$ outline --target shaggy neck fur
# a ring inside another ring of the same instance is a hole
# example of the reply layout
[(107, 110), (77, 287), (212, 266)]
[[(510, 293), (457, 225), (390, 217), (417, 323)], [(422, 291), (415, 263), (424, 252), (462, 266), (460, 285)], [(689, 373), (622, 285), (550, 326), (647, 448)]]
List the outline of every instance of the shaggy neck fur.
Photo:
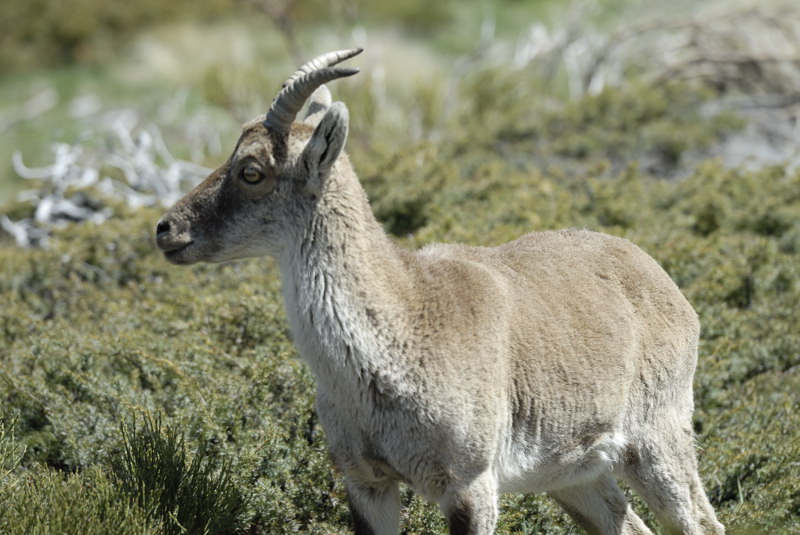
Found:
[(394, 349), (403, 348), (402, 333), (406, 332), (407, 303), (399, 295), (409, 295), (410, 282), (404, 259), (406, 255), (390, 241), (372, 213), (365, 194), (344, 156), (325, 181), (319, 199), (306, 227), (279, 259), (287, 314), (296, 343), (322, 385), (332, 382), (339, 387), (367, 381), (379, 386), (391, 381), (391, 376), (403, 369)]

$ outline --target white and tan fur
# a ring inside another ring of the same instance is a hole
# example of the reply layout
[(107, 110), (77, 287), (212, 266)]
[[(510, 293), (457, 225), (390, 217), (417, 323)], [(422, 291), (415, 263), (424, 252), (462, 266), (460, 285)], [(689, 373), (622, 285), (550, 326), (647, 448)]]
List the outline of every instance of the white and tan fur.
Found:
[(693, 410), (692, 381), (696, 363), (699, 326), (697, 315), (677, 287), (653, 259), (627, 240), (583, 230), (535, 232), (494, 248), (434, 244), (415, 252), (399, 248), (386, 236), (343, 149), (349, 124), (345, 105), (332, 103), (324, 86), (312, 95), (311, 114), (281, 142), (259, 120), (246, 125), (230, 160), (173, 207), (159, 223), (157, 242), (171, 262), (185, 264), (267, 254), (277, 258), (288, 318), (298, 350), (312, 370), (318, 386), (317, 407), (333, 459), (345, 478), (357, 535), (398, 533), (401, 482), (440, 505), (453, 534), (492, 534), (500, 492), (549, 493), (589, 534), (651, 533), (627, 503), (614, 478), (622, 477), (643, 497), (669, 533), (723, 533), (698, 477), (691, 419)]

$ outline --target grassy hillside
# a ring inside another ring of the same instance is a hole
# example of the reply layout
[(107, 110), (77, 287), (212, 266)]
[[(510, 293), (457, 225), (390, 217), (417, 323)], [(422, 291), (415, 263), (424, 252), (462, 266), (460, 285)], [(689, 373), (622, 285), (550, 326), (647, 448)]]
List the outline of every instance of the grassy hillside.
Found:
[[(109, 523), (122, 524), (129, 533), (178, 533), (197, 510), (212, 533), (346, 532), (348, 523), (343, 489), (326, 456), (323, 435), (314, 417), (312, 377), (296, 357), (287, 331), (274, 264), (266, 259), (184, 269), (169, 266), (153, 248), (152, 230), (159, 213), (149, 209), (130, 211), (118, 206), (117, 216), (100, 227), (86, 224), (56, 231), (50, 250), (0, 249), (0, 333), (0, 393), (3, 421), (0, 521), (3, 533), (102, 533)], [(662, 181), (632, 166), (602, 179), (595, 168), (572, 174), (559, 167), (539, 168), (528, 142), (501, 142), (478, 131), (477, 126), (468, 151), (461, 134), (435, 144), (425, 142), (379, 158), (353, 154), (380, 217), (411, 247), (434, 239), (491, 245), (533, 230), (577, 225), (629, 237), (660, 260), (697, 308), (705, 328), (696, 383), (697, 425), (703, 479), (721, 518), (736, 534), (800, 530), (800, 410), (797, 394), (800, 384), (796, 307), (800, 294), (800, 175), (777, 167), (754, 172), (729, 170), (709, 161), (683, 181)], [(499, 533), (567, 533), (571, 524), (545, 497), (505, 498)], [(438, 513), (407, 494), (406, 533), (425, 533), (443, 528)], [(150, 475), (161, 469), (165, 480)]]
[[(732, 534), (800, 533), (800, 332), (796, 311), (800, 296), (800, 171), (786, 165), (733, 167), (709, 156), (727, 139), (746, 131), (746, 119), (719, 106), (721, 89), (677, 76), (665, 81), (633, 68), (622, 83), (570, 97), (569, 73), (539, 62), (522, 69), (496, 62), (492, 46), (481, 51), (490, 59), (451, 60), (463, 42), (409, 43), (416, 62), (407, 68), (388, 45), (407, 34), (374, 44), (379, 59), (362, 64), (363, 75), (331, 88), (350, 107), (352, 127), (348, 150), (378, 216), (393, 239), (412, 249), (437, 240), (492, 245), (534, 230), (579, 226), (627, 237), (655, 257), (679, 285), (700, 314), (703, 327), (696, 387), (695, 425), (703, 481), (720, 519)], [(133, 208), (94, 189), (81, 192), (114, 214), (107, 222), (72, 224), (52, 229), (48, 249), (21, 249), (0, 231), (0, 534), (267, 534), (351, 532), (344, 488), (327, 455), (324, 434), (315, 418), (313, 377), (296, 355), (286, 323), (276, 267), (268, 258), (184, 268), (169, 265), (156, 250), (152, 236), (161, 208)], [(85, 165), (103, 165), (102, 173), (121, 178), (99, 155), (119, 148), (100, 120), (111, 107), (136, 106), (140, 117), (152, 117), (175, 153), (203, 164), (219, 163), (235, 141), (236, 121), (264, 104), (263, 86), (274, 87), (292, 65), (270, 36), (255, 47), (280, 65), (257, 75), (260, 62), (198, 67), (182, 97), (177, 79), (154, 88), (124, 83), (134, 62), (107, 69), (71, 66), (45, 75), (30, 72), (13, 81), (0, 79), (0, 94), (21, 100), (42, 75), (62, 96), (53, 110), (3, 132), (0, 156), (8, 159), (19, 142), (30, 165), (50, 164), (49, 152), (29, 149), (57, 141), (82, 144)], [(498, 534), (575, 534), (577, 527), (547, 496), (505, 496), (501, 506)], [(445, 533), (439, 511), (404, 489), (403, 534)], [(100, 111), (75, 116), (69, 104), (87, 92), (99, 95)], [(33, 215), (32, 204), (7, 198), (0, 212), (18, 220)], [(481, 8), (471, 2), (472, 12), (446, 11), (438, 24), (469, 24)], [(375, 72), (387, 64), (409, 74), (405, 80), (383, 85)], [(513, 27), (524, 3), (509, 2), (515, 6), (497, 18), (498, 27)], [(209, 39), (222, 46), (243, 26), (222, 26)], [(420, 13), (368, 14), (372, 22), (404, 17), (411, 28)], [(216, 127), (222, 148), (204, 136), (196, 147), (186, 140)], [(608, 1), (604, 17), (625, 3)], [(652, 519), (635, 497), (634, 504), (652, 526)], [(21, 189), (9, 178), (0, 188)]]

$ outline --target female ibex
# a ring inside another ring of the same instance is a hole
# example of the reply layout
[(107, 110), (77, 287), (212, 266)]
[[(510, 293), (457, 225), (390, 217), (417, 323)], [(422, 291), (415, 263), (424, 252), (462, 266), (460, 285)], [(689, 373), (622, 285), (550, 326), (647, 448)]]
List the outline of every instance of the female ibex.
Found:
[[(696, 363), (699, 326), (696, 313), (657, 262), (626, 240), (583, 230), (532, 233), (494, 248), (436, 244), (414, 252), (397, 247), (383, 232), (344, 150), (349, 114), (341, 102), (332, 103), (324, 83), (359, 71), (333, 66), (361, 52), (357, 49), (324, 54), (306, 64), (287, 80), (264, 119), (246, 124), (230, 159), (167, 212), (157, 225), (157, 243), (171, 263), (215, 262), (256, 255), (272, 255), (279, 265), (288, 319), (299, 351), (313, 371), (318, 386), (317, 407), (333, 459), (345, 477), (356, 534), (397, 533), (401, 501), (397, 485), (402, 481), (441, 506), (452, 534), (490, 534), (494, 529), (500, 492), (548, 492), (588, 533), (651, 533), (629, 506), (614, 477), (619, 475), (641, 494), (667, 529), (681, 534), (723, 533), (698, 477), (692, 430), (692, 381)], [(309, 112), (302, 123), (293, 120), (310, 96)]]

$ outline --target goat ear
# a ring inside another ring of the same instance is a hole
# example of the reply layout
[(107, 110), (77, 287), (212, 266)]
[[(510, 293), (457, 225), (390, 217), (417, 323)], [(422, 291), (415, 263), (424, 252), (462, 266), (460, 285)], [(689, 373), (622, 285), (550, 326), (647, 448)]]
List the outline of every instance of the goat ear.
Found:
[(341, 101), (332, 104), (320, 121), (304, 149), (301, 157), (302, 163), (308, 171), (308, 177), (309, 185), (313, 187), (314, 183), (325, 179), (344, 148), (348, 130), (349, 115), (346, 107)]
[(309, 98), (309, 102), (307, 112), (303, 120), (303, 123), (316, 127), (331, 105), (332, 102), (331, 93), (324, 84), (314, 91)]

